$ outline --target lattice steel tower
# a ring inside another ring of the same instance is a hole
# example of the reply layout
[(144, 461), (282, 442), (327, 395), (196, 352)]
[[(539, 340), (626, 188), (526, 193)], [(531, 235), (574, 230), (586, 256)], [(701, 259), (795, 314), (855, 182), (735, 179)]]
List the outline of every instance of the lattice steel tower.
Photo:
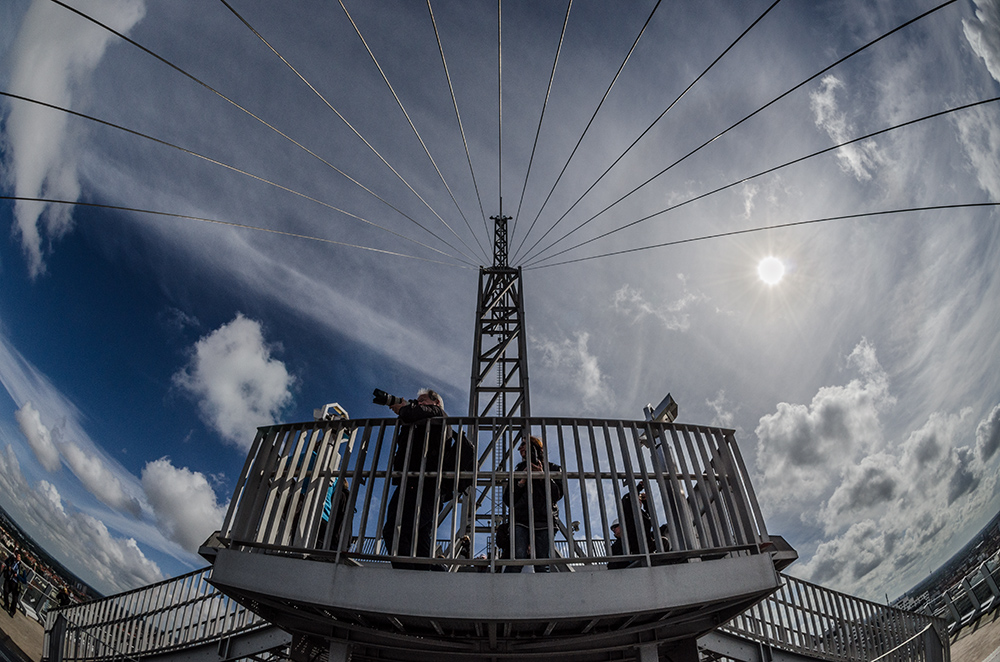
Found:
[(491, 217), (495, 224), (494, 253), (493, 266), (480, 268), (480, 272), (470, 396), (469, 416), (480, 417), (498, 416), (507, 417), (526, 417), (530, 415), (528, 383), (527, 351), (520, 269), (508, 265), (507, 221), (512, 217), (502, 215), (502, 206), (500, 215)]

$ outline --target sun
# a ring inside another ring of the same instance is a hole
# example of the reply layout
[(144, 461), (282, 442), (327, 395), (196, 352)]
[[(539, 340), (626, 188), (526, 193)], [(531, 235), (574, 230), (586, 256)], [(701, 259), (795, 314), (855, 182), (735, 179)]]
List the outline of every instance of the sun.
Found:
[(785, 273), (785, 266), (781, 260), (772, 256), (768, 256), (760, 261), (757, 268), (758, 275), (763, 282), (771, 286), (775, 285), (781, 281)]

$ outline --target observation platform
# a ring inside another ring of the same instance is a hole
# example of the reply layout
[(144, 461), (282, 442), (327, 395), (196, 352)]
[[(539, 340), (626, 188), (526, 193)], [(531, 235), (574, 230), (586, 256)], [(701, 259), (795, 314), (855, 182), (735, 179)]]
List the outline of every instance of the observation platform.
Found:
[[(317, 422), (261, 428), (251, 449), (222, 530), (201, 548), (212, 567), (114, 596), (49, 612), (43, 658), (47, 662), (116, 662), (141, 659), (162, 662), (370, 662), (527, 660), (599, 662), (729, 660), (748, 662), (914, 662), (949, 662), (948, 639), (944, 620), (862, 600), (778, 572), (797, 557), (781, 538), (767, 534), (732, 431), (686, 425), (575, 419), (444, 419), (436, 442), (444, 449), (448, 428), (466, 435), (476, 448), (471, 470), (461, 455), (428, 452), (412, 472), (391, 469), (398, 438), (395, 420)], [(497, 529), (513, 508), (502, 487), (520, 479), (559, 482), (555, 517), (528, 523), (550, 542), (548, 556), (517, 559), (496, 550)], [(435, 544), (431, 554), (420, 555), (382, 537), (392, 493), (412, 482), (428, 492)], [(621, 554), (609, 555), (614, 520), (642, 527), (641, 510), (625, 508), (643, 491), (654, 540), (639, 536), (634, 547), (624, 535)], [(509, 455), (528, 434), (543, 438), (549, 463), (542, 472), (512, 470)], [(552, 573), (504, 573), (503, 569), (548, 565)], [(426, 572), (391, 567), (393, 563), (437, 568)], [(628, 567), (607, 569), (616, 560)]]
[[(272, 623), (298, 636), (298, 647), (345, 647), (381, 659), (499, 658), (532, 655), (579, 660), (621, 659), (622, 651), (646, 650), (647, 658), (672, 648), (675, 659), (698, 659), (694, 641), (779, 589), (778, 571), (797, 557), (781, 539), (769, 537), (732, 430), (648, 421), (529, 418), (447, 418), (434, 425), (401, 430), (396, 419), (324, 421), (262, 427), (253, 444), (218, 541), (202, 550), (213, 562), (210, 583)], [(550, 549), (546, 557), (517, 558), (493, 544), (514, 506), (515, 484), (550, 485), (536, 493), (546, 502), (529, 507), (525, 529), (534, 532), (530, 549)], [(420, 555), (415, 541), (401, 550), (398, 534), (406, 516), (432, 519), (433, 550)], [(542, 440), (546, 456), (542, 470), (515, 470), (518, 446), (531, 435)], [(392, 500), (395, 490), (410, 495), (418, 510), (404, 514), (403, 499)], [(620, 548), (612, 557), (613, 522), (622, 524)], [(464, 434), (473, 444), (448, 453), (452, 440)], [(395, 471), (391, 460), (402, 448), (411, 449)], [(628, 567), (609, 570), (609, 561)], [(537, 512), (557, 514), (535, 520)]]

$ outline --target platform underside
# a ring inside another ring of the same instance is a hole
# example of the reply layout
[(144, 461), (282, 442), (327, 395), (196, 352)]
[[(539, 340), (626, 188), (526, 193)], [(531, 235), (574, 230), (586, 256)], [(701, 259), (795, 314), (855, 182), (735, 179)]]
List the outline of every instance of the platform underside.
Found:
[(280, 627), (297, 635), (298, 645), (321, 649), (331, 641), (350, 642), (357, 659), (364, 657), (404, 661), (434, 659), (529, 657), (599, 661), (628, 658), (621, 655), (641, 645), (693, 639), (735, 616), (776, 589), (779, 581), (768, 555), (747, 555), (701, 562), (608, 571), (601, 569), (545, 574), (437, 573), (326, 563), (270, 554), (221, 550), (212, 571), (212, 583)]

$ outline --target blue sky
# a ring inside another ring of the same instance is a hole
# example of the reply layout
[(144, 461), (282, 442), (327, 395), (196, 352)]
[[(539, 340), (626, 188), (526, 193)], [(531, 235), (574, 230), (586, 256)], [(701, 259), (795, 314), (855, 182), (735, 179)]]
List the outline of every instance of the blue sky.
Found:
[[(845, 141), (1000, 93), (1000, 2), (955, 1), (813, 79), (625, 197), (678, 159), (852, 51), (937, 5), (932, 2), (779, 2), (664, 115), (604, 178), (601, 173), (772, 3), (680, 2), (658, 6), (606, 100), (600, 101), (656, 3), (574, 3), (536, 147), (534, 141), (566, 10), (564, 3), (504, 3), (502, 167), (498, 167), (496, 3), (432, 2), (468, 146), (466, 152), (425, 3), (344, 3), (396, 93), (398, 104), (340, 4), (230, 3), (323, 97), (319, 97), (221, 2), (68, 1), (229, 98), (232, 102), (51, 0), (0, 6), (0, 91), (75, 111), (156, 138), (159, 142), (9, 96), (0, 98), (3, 194), (166, 212), (287, 233), (99, 207), (0, 201), (0, 407), (0, 503), (49, 550), (101, 591), (123, 590), (202, 566), (196, 546), (219, 526), (256, 425), (309, 418), (314, 407), (337, 400), (356, 418), (386, 414), (369, 400), (375, 386), (408, 397), (424, 385), (440, 389), (451, 414), (466, 413), (478, 266), (489, 261), (485, 215), (512, 214), (512, 262), (524, 266), (533, 414), (633, 418), (669, 390), (680, 403), (680, 421), (734, 427), (770, 527), (801, 553), (791, 573), (873, 599), (902, 592), (958, 549), (1000, 508), (996, 471), (1000, 445), (999, 226), (995, 206), (903, 213), (763, 231), (611, 256), (604, 254), (733, 231), (834, 216), (929, 206), (1000, 202), (1000, 108), (996, 101), (901, 128), (754, 178), (755, 174)], [(774, 285), (761, 282), (756, 267), (769, 254), (781, 259), (786, 275)], [(399, 102), (434, 160), (428, 159)], [(234, 103), (286, 134), (278, 135)]]

